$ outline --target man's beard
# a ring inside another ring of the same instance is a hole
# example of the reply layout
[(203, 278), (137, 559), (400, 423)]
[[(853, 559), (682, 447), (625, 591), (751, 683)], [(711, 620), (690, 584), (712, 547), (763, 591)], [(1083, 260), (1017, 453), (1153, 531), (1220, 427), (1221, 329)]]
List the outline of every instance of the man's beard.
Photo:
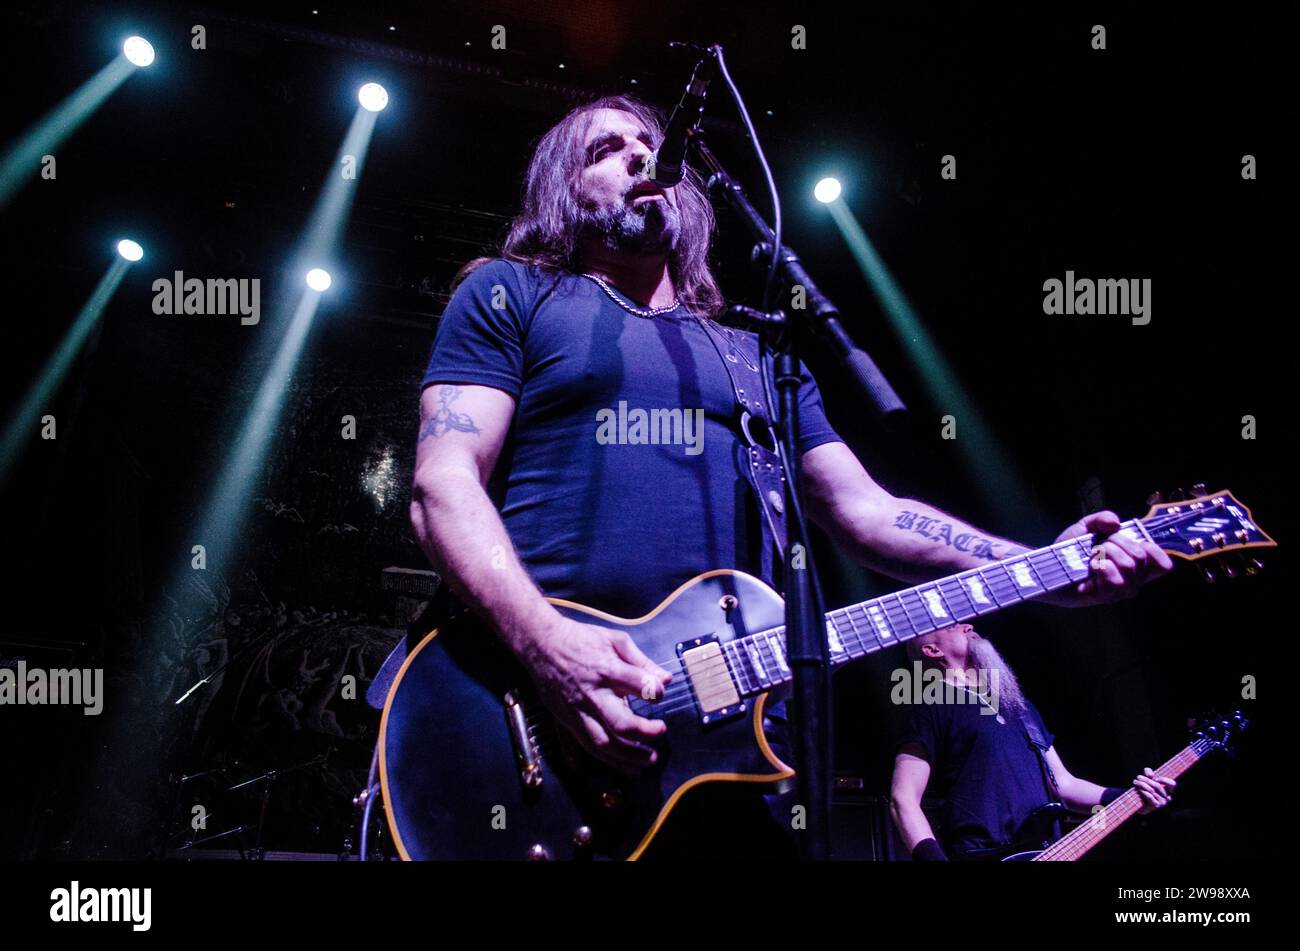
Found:
[(977, 671), (985, 671), (985, 682), (995, 694), (989, 701), (1000, 711), (1005, 708), (1018, 716), (1023, 714), (1025, 707), (1025, 699), (1018, 683), (1016, 676), (990, 641), (980, 638), (971, 640), (968, 647), (968, 661)]
[(582, 206), (579, 218), (579, 234), (584, 238), (595, 238), (611, 251), (636, 254), (655, 254), (668, 253), (676, 247), (681, 231), (680, 211), (665, 198), (661, 200), (648, 200), (636, 206), (625, 200), (614, 205), (596, 208)]

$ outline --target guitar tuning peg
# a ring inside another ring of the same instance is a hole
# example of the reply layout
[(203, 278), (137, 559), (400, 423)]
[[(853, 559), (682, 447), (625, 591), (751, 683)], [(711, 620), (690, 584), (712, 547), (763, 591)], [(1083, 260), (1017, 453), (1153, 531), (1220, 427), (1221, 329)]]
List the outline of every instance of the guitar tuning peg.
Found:
[(1250, 557), (1245, 559), (1245, 568), (1247, 575), (1253, 576), (1261, 572), (1264, 566), (1263, 560), (1257, 557)]
[(1221, 562), (1221, 568), (1225, 577), (1229, 579), (1234, 579), (1238, 577), (1238, 571), (1230, 559), (1226, 559)]
[(1205, 482), (1200, 482), (1193, 485), (1191, 491), (1194, 496), (1203, 496), (1207, 494), (1207, 488)]
[(1209, 584), (1215, 584), (1218, 579), (1211, 565), (1202, 563), (1197, 566), (1204, 581)]
[(1148, 495), (1146, 499), (1146, 504), (1149, 506), (1154, 506), (1163, 502), (1164, 500), (1163, 494), (1157, 490)]
[(1188, 496), (1185, 490), (1181, 486), (1172, 492), (1169, 496), (1170, 500), (1177, 501), (1187, 500)]

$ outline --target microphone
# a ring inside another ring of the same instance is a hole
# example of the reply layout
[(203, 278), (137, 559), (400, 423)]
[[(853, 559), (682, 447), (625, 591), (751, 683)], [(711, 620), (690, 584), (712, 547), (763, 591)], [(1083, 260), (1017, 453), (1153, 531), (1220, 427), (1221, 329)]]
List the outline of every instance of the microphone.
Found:
[(651, 158), (649, 179), (664, 188), (676, 186), (684, 176), (687, 145), (690, 133), (699, 123), (703, 114), (707, 90), (714, 61), (713, 52), (710, 48), (708, 56), (698, 62), (680, 100), (671, 114), (659, 148)]

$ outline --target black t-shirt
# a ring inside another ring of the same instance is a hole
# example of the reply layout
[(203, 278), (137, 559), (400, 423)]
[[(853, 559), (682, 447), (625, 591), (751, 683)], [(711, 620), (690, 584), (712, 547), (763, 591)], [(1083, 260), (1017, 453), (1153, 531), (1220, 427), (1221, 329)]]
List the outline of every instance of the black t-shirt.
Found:
[[(941, 827), (935, 831), (948, 853), (1000, 847), (1010, 842), (1031, 811), (1049, 801), (1042, 766), (1020, 718), (1002, 706), (997, 715), (989, 714), (989, 708), (965, 693), (968, 703), (919, 703), (911, 706), (896, 746), (914, 742), (924, 747), (923, 757), (931, 764), (931, 776), (926, 793), (943, 799)], [(1026, 717), (1040, 730), (1045, 746), (1050, 747), (1053, 740), (1034, 705), (1026, 701)]]
[[(423, 384), (486, 384), (515, 396), (518, 409), (488, 488), (523, 564), (546, 595), (572, 600), (629, 618), (648, 612), (685, 581), (706, 570), (732, 567), (764, 578), (759, 510), (743, 467), (743, 447), (734, 392), (720, 355), (703, 327), (684, 307), (650, 319), (624, 311), (591, 279), (497, 259), (478, 267), (457, 289), (443, 314)], [(827, 421), (815, 382), (802, 365), (800, 453), (839, 438)], [(758, 344), (753, 334), (731, 330), (739, 351), (756, 365)], [(636, 409), (652, 419), (638, 429)], [(680, 427), (668, 418), (674, 409), (681, 412)]]

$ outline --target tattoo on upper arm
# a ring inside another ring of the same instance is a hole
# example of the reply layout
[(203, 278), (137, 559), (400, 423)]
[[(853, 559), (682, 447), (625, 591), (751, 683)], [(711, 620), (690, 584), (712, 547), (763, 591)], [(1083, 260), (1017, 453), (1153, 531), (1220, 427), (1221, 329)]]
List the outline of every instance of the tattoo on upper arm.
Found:
[(477, 434), (481, 432), (468, 413), (454, 411), (450, 405), (463, 393), (459, 387), (452, 385), (442, 385), (438, 393), (439, 405), (422, 427), (419, 436), (419, 442), (431, 436), (436, 438), (452, 431)]
[(975, 557), (990, 560), (998, 560), (1001, 556), (996, 552), (992, 541), (969, 532), (960, 532), (954, 536), (954, 527), (951, 523), (905, 510), (896, 515), (894, 527), (902, 531), (909, 531), (935, 542), (940, 542)]

